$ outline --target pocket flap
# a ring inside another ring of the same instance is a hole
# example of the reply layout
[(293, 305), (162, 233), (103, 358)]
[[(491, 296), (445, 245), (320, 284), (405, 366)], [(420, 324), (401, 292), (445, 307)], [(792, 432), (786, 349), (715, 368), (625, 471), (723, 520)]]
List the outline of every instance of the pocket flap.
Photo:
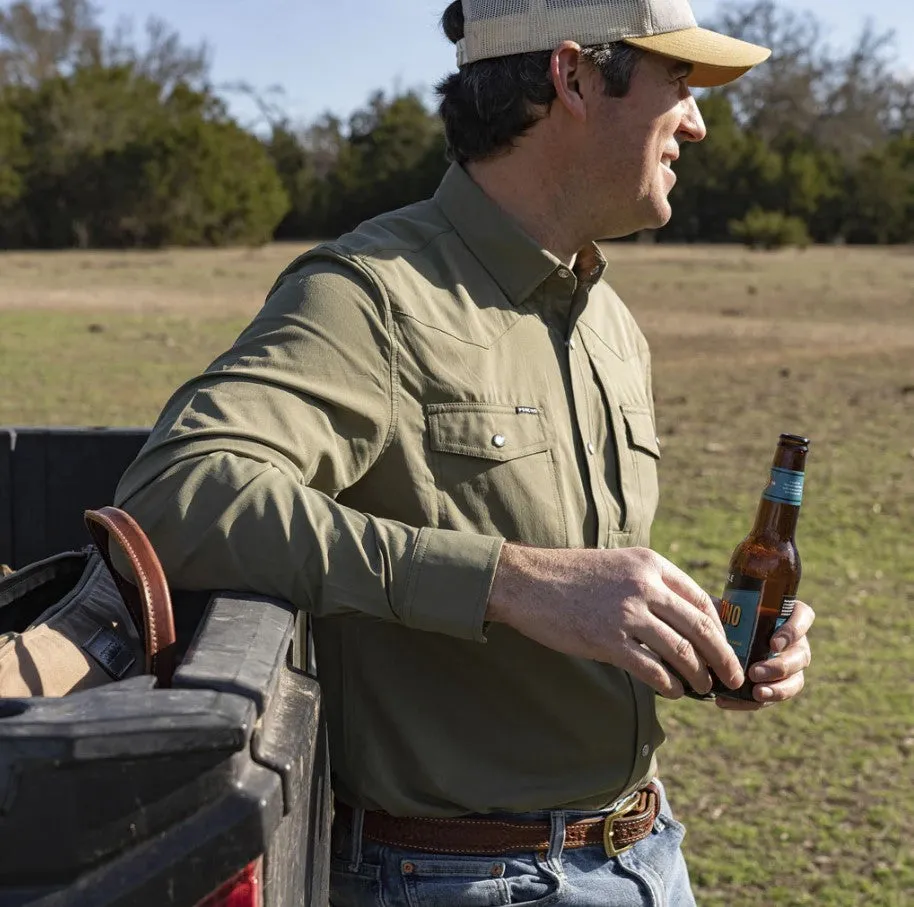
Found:
[(645, 407), (622, 403), (621, 408), (627, 429), (629, 446), (640, 449), (658, 459), (661, 455), (655, 426), (651, 411)]
[(542, 408), (531, 405), (518, 406), (474, 403), (432, 404), (426, 407), (430, 436), (430, 445), (433, 450), (499, 461), (506, 461), (548, 450), (551, 446), (543, 416)]

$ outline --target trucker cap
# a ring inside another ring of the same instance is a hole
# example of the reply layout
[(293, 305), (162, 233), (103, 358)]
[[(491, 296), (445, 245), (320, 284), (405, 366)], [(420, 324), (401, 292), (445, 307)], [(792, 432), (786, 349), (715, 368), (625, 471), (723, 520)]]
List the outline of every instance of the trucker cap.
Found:
[(457, 43), (458, 66), (484, 59), (552, 49), (566, 39), (584, 46), (620, 41), (656, 54), (694, 64), (688, 83), (697, 87), (719, 86), (734, 80), (771, 56), (769, 49), (698, 27), (688, 0), (462, 0), (465, 37)]

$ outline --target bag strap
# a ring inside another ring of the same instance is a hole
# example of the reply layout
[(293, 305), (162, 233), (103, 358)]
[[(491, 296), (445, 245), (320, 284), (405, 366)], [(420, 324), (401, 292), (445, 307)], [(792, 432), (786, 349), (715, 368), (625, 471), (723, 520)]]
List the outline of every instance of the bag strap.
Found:
[[(118, 588), (139, 633), (143, 635), (146, 658), (146, 673), (154, 673), (161, 687), (169, 687), (175, 667), (176, 638), (171, 598), (165, 574), (152, 545), (136, 521), (128, 513), (113, 507), (104, 507), (96, 511), (86, 511), (84, 515), (87, 527)], [(132, 567), (136, 585), (129, 582), (114, 568), (109, 548), (112, 535)]]

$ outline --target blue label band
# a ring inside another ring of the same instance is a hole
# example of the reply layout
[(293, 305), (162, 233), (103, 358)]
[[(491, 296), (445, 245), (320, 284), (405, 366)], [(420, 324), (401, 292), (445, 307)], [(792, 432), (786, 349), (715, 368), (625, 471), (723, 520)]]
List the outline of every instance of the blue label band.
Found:
[(774, 467), (771, 472), (771, 478), (768, 486), (763, 494), (763, 498), (771, 502), (799, 506), (802, 502), (805, 475), (803, 472)]

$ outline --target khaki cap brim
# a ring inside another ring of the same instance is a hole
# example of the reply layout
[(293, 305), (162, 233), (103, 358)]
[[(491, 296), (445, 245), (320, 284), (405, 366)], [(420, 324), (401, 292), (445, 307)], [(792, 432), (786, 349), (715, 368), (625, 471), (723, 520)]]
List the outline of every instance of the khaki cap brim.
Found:
[(693, 70), (688, 80), (689, 85), (696, 87), (717, 87), (733, 81), (770, 57), (772, 50), (705, 29), (696, 27), (644, 37), (623, 39), (625, 43), (662, 56), (693, 64)]

